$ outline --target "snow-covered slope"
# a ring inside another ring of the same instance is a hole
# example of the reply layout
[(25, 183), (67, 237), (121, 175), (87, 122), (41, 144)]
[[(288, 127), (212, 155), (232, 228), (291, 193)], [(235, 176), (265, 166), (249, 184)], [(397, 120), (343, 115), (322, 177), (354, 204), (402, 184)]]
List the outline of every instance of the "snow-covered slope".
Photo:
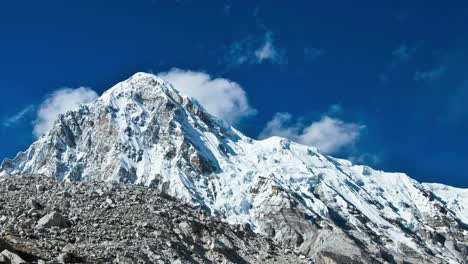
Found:
[(64, 179), (117, 181), (148, 185), (182, 200), (204, 208), (233, 224), (248, 223), (254, 230), (277, 240), (320, 262), (389, 262), (464, 263), (467, 259), (468, 246), (467, 215), (463, 203), (466, 199), (466, 190), (456, 190), (462, 198), (444, 199), (443, 188), (422, 185), (404, 174), (377, 171), (365, 166), (357, 166), (348, 161), (322, 155), (317, 149), (295, 143), (283, 138), (274, 137), (261, 141), (251, 139), (208, 113), (195, 101), (177, 92), (172, 86), (156, 76), (144, 73), (138, 73), (129, 79), (118, 84), (103, 94), (98, 100), (79, 109), (59, 116), (53, 128), (30, 147), (12, 160), (5, 160), (0, 169), (2, 175), (20, 174), (51, 175)]
[(468, 189), (457, 188), (441, 184), (433, 183), (425, 183), (424, 186), (428, 187), (447, 207), (450, 210), (463, 222), (468, 225)]

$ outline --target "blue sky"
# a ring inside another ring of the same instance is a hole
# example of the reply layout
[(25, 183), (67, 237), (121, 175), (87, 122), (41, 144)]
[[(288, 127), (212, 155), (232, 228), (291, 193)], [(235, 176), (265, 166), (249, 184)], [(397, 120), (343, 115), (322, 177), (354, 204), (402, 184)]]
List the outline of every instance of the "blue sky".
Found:
[[(52, 114), (70, 100), (75, 103), (92, 98), (138, 71), (161, 73), (178, 84), (190, 83), (183, 90), (202, 101), (206, 108), (227, 119), (246, 134), (254, 138), (281, 135), (306, 144), (317, 145), (327, 153), (389, 171), (403, 171), (419, 181), (444, 183), (468, 188), (468, 153), (464, 150), (468, 145), (468, 5), (465, 1), (361, 1), (198, 1), (190, 0), (168, 1), (157, 0), (117, 1), (7, 1), (0, 2), (0, 84), (3, 100), (0, 106), (0, 158), (13, 156), (19, 151), (27, 148)], [(224, 88), (225, 93), (216, 93), (217, 86)]]

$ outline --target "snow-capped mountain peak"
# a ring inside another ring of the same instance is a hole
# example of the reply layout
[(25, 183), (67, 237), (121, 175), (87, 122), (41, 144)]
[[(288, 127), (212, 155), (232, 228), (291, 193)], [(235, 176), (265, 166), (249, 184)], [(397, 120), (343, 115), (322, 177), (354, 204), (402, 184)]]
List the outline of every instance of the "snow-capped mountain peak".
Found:
[(336, 259), (346, 262), (438, 262), (464, 263), (468, 250), (467, 212), (461, 203), (466, 202), (465, 190), (450, 190), (462, 196), (454, 198), (444, 194), (443, 189), (421, 184), (402, 173), (387, 173), (322, 154), (315, 148), (301, 145), (284, 138), (274, 137), (260, 141), (249, 138), (224, 122), (210, 115), (194, 100), (181, 94), (168, 83), (153, 74), (139, 73), (112, 87), (94, 102), (59, 116), (52, 129), (13, 160), (5, 160), (0, 169), (2, 175), (20, 174), (49, 175), (71, 180), (97, 180), (126, 182), (154, 187), (167, 194), (207, 210), (232, 224), (249, 224), (254, 231), (275, 239), (317, 260)]

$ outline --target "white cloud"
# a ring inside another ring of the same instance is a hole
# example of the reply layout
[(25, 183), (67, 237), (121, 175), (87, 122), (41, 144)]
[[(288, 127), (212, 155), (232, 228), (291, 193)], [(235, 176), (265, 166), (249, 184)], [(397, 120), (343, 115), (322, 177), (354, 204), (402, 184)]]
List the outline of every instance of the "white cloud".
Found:
[(34, 105), (30, 105), (23, 109), (19, 112), (11, 116), (6, 118), (2, 121), (1, 125), (5, 127), (9, 127), (17, 123), (21, 120), (28, 114), (34, 110)]
[(303, 144), (313, 146), (318, 148), (323, 152), (329, 154), (336, 153), (344, 147), (351, 145), (359, 138), (361, 131), (366, 127), (355, 123), (347, 123), (337, 118), (333, 118), (328, 116), (324, 116), (318, 121), (314, 122), (307, 126), (299, 122), (293, 122), (292, 114), (286, 113), (277, 113), (271, 121), (267, 123), (266, 127), (261, 133), (259, 137), (264, 138), (272, 136), (278, 136), (285, 137)]
[(276, 113), (273, 119), (267, 123), (265, 127), (261, 133), (260, 132), (259, 138), (264, 139), (273, 136), (277, 136), (291, 139), (295, 141), (300, 133), (301, 128), (301, 124), (291, 124), (293, 119), (292, 115), (289, 113)]
[(49, 130), (53, 125), (58, 115), (65, 112), (76, 109), (80, 104), (84, 104), (93, 101), (98, 97), (97, 93), (89, 88), (81, 87), (76, 89), (70, 88), (64, 88), (56, 91), (46, 98), (40, 106), (37, 112), (37, 117), (34, 124), (33, 134), (37, 137), (41, 136)]
[(169, 71), (157, 74), (162, 78), (170, 83), (179, 91), (198, 100), (203, 107), (211, 114), (232, 124), (238, 121), (242, 118), (257, 113), (249, 104), (246, 93), (242, 87), (238, 83), (222, 78), (213, 78), (207, 73), (174, 68)]
[(336, 152), (345, 146), (352, 144), (359, 138), (361, 129), (364, 127), (354, 123), (346, 123), (342, 120), (325, 116), (320, 121), (312, 123), (310, 126), (305, 128), (299, 138), (299, 142), (309, 145), (314, 145), (326, 153), (332, 153)]

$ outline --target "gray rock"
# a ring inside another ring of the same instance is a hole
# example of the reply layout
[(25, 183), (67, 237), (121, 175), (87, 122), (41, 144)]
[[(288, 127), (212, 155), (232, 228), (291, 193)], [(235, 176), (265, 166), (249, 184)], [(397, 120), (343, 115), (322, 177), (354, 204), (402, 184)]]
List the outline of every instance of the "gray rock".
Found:
[(71, 245), (70, 243), (66, 245), (62, 250), (63, 253), (71, 253), (75, 254), (76, 252), (76, 248), (72, 243)]
[(8, 250), (3, 250), (0, 254), (4, 256), (7, 260), (8, 258), (9, 263), (14, 264), (20, 264), (27, 263), (26, 261), (16, 254)]
[(187, 234), (191, 234), (193, 232), (192, 225), (188, 222), (184, 221), (182, 222), (178, 225), (180, 229), (183, 232), (181, 233)]
[(253, 233), (252, 228), (251, 230), (250, 224), (246, 223), (242, 224), (239, 225), (239, 230), (247, 234), (252, 235)]
[(47, 188), (43, 185), (36, 185), (36, 190), (39, 192), (44, 192), (46, 189)]
[(59, 263), (73, 263), (74, 257), (74, 255), (72, 253), (68, 252), (64, 252), (60, 254), (59, 255), (56, 259)]
[(29, 199), (28, 201), (28, 205), (31, 209), (40, 210), (44, 209), (44, 206), (42, 205), (37, 201), (33, 199)]
[(56, 212), (52, 212), (41, 218), (38, 222), (36, 227), (39, 228), (49, 228), (53, 227), (64, 228), (68, 227), (69, 224), (66, 218), (61, 215), (60, 213)]
[(114, 201), (110, 198), (106, 198), (106, 203), (110, 205), (113, 205), (114, 203)]
[(0, 224), (2, 224), (8, 221), (8, 217), (6, 215), (2, 215), (0, 218)]
[(219, 238), (221, 239), (213, 238), (212, 238), (210, 246), (210, 249), (215, 251), (220, 252), (232, 249), (232, 244), (230, 241), (223, 237)]

